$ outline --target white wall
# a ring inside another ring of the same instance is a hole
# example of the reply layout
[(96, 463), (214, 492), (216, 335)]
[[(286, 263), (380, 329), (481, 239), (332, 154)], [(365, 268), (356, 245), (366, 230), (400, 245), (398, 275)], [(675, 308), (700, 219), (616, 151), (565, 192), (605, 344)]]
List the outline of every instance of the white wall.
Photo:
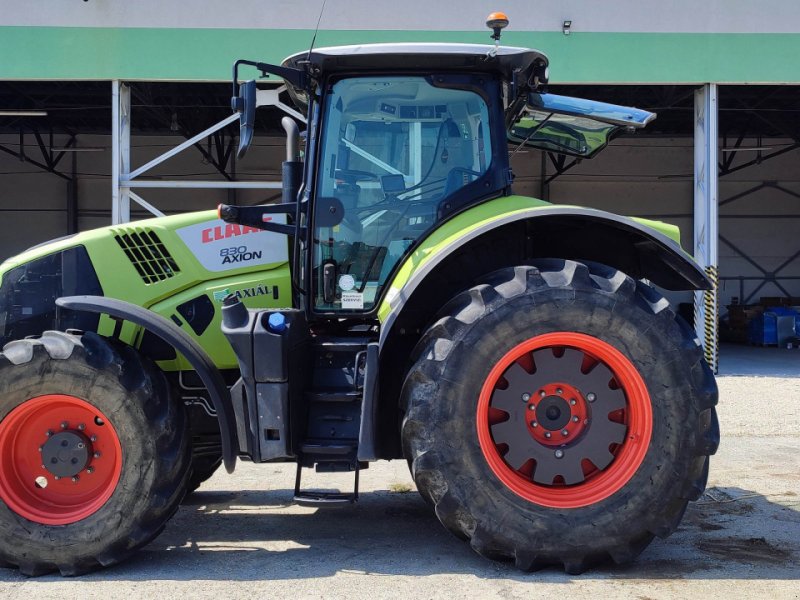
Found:
[[(573, 30), (579, 32), (796, 33), (800, 27), (800, 4), (793, 0), (672, 0), (666, 1), (616, 0), (612, 3), (594, 0), (505, 0), (501, 3), (484, 0), (461, 0), (457, 3), (408, 0), (402, 4), (389, 0), (327, 0), (320, 24), (322, 30), (410, 30), (475, 31), (491, 11), (502, 10), (508, 14), (512, 29), (522, 31), (560, 31), (564, 20), (571, 20)], [(230, 3), (207, 0), (138, 0), (134, 2), (103, 0), (54, 2), (50, 0), (0, 0), (0, 25), (75, 27), (155, 27), (270, 29), (315, 29), (324, 0), (240, 0)]]

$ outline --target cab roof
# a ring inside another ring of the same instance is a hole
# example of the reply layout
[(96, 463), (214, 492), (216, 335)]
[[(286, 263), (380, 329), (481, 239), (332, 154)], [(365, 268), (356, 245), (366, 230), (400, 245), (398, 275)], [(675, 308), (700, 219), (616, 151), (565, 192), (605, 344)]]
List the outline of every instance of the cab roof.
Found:
[(495, 56), (491, 54), (495, 47), (490, 45), (444, 43), (381, 43), (317, 48), (292, 55), (283, 61), (283, 66), (301, 69), (308, 63), (311, 75), (316, 79), (333, 73), (358, 72), (421, 71), (425, 72), (442, 71), (497, 72), (505, 79), (510, 79), (515, 71), (528, 71), (538, 62), (548, 65), (548, 58), (537, 50), (515, 47), (499, 46)]

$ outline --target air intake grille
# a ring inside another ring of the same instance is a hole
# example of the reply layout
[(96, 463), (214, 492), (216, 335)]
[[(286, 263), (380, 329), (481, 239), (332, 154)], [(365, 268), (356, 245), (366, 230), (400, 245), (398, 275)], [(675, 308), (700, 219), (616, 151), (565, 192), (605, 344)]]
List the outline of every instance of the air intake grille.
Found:
[(155, 232), (148, 229), (136, 229), (131, 231), (117, 233), (115, 239), (125, 253), (144, 282), (149, 285), (171, 278), (181, 271), (178, 265)]

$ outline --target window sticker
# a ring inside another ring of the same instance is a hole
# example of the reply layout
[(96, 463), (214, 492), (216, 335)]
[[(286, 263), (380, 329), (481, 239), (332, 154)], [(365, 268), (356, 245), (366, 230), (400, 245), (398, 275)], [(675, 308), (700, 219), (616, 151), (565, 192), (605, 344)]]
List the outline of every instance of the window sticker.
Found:
[(364, 306), (364, 295), (359, 292), (347, 291), (342, 293), (341, 298), (341, 305), (342, 309), (354, 309), (363, 310)]

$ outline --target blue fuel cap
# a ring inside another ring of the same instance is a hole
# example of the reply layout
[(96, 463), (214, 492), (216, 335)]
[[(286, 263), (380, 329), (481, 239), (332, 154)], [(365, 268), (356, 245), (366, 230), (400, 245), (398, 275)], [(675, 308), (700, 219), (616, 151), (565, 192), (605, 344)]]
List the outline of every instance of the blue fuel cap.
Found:
[(268, 321), (268, 325), (270, 330), (276, 333), (283, 333), (286, 329), (286, 320), (285, 316), (281, 313), (273, 313), (269, 315)]

